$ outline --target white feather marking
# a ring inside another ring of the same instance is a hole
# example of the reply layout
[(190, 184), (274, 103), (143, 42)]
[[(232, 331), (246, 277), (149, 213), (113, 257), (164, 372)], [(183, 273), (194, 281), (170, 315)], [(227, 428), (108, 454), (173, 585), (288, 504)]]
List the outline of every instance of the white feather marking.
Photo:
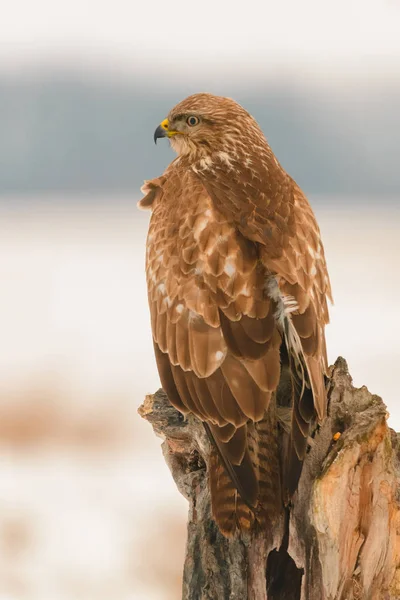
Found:
[(278, 284), (276, 277), (272, 276), (268, 280), (266, 285), (266, 289), (269, 297), (277, 303), (277, 309), (275, 315), (276, 319), (283, 328), (285, 318), (289, 317), (291, 313), (299, 309), (296, 299), (290, 295), (284, 295), (281, 291)]
[(317, 269), (315, 265), (316, 264), (314, 264), (311, 269), (310, 271), (310, 275), (312, 276), (316, 275), (317, 271)]
[(207, 170), (212, 164), (212, 160), (210, 156), (206, 156), (203, 158), (201, 158), (199, 162), (200, 166), (203, 170)]
[(201, 219), (197, 219), (195, 225), (193, 233), (196, 240), (197, 241), (202, 231), (206, 228), (208, 223), (208, 219), (207, 218), (203, 218)]
[(291, 318), (289, 316), (289, 326), (287, 329), (287, 335), (285, 332), (286, 343), (289, 349), (292, 349), (297, 356), (303, 355), (303, 350), (300, 338), (298, 333), (292, 322)]
[(215, 353), (215, 357), (218, 362), (220, 360), (224, 357), (224, 353), (222, 351), (218, 351)]
[(164, 283), (160, 283), (157, 287), (157, 289), (160, 293), (164, 295), (165, 293), (166, 295), (166, 287)]
[(321, 258), (321, 254), (322, 250), (321, 242), (319, 240), (317, 251), (315, 254), (314, 258), (317, 260), (319, 260)]
[(225, 241), (229, 238), (229, 234), (224, 234), (226, 235), (218, 235), (216, 242), (217, 244), (221, 243)]
[(165, 296), (163, 300), (163, 304), (164, 302), (167, 306), (169, 308), (172, 304), (173, 303), (170, 297), (169, 296)]
[(218, 156), (221, 160), (223, 162), (230, 168), (232, 168), (232, 162), (231, 158), (228, 153), (221, 151), (219, 153), (218, 151)]
[(189, 310), (188, 313), (188, 320), (189, 322), (193, 322), (198, 320), (200, 319), (200, 315), (197, 313), (191, 310)]
[(229, 276), (233, 276), (236, 272), (236, 266), (231, 262), (226, 261), (225, 264), (224, 268), (224, 272)]
[(184, 309), (184, 305), (182, 304), (178, 304), (176, 307), (176, 312), (177, 310), (178, 314), (181, 314), (182, 313)]
[(240, 292), (243, 296), (248, 297), (252, 296), (253, 291), (251, 287), (247, 286), (244, 286)]
[(293, 296), (282, 294), (276, 277), (272, 276), (267, 282), (266, 288), (269, 297), (277, 303), (278, 308), (274, 315), (283, 333), (288, 350), (295, 356), (302, 373), (302, 390), (300, 395), (303, 395), (305, 383), (306, 379), (303, 366), (304, 356), (303, 350), (300, 338), (298, 333), (292, 322), (291, 313), (298, 310), (298, 304)]
[(308, 246), (307, 248), (309, 253), (312, 258), (315, 258), (316, 254), (314, 250), (311, 246)]

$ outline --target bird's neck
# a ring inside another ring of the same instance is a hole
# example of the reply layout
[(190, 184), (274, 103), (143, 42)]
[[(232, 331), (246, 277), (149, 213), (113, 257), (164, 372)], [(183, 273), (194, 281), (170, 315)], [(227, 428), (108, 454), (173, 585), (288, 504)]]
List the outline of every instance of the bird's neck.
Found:
[(201, 177), (210, 178), (217, 176), (221, 181), (234, 179), (238, 182), (242, 182), (244, 187), (251, 186), (259, 188), (272, 180), (277, 184), (285, 182), (289, 177), (278, 161), (266, 141), (256, 149), (252, 148), (250, 153), (244, 148), (239, 150), (221, 149), (206, 152), (199, 150), (193, 153), (179, 156), (176, 163), (185, 168), (189, 169)]

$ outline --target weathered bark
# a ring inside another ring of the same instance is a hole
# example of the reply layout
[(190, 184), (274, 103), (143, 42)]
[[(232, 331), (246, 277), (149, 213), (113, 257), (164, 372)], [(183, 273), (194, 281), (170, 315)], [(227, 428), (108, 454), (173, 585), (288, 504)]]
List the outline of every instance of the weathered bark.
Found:
[[(153, 427), (155, 432), (164, 438), (163, 453), (179, 490), (189, 501), (188, 535), (183, 580), (183, 600), (391, 600), (400, 599), (400, 536), (399, 435), (388, 427), (386, 407), (380, 398), (370, 394), (366, 388), (354, 389), (345, 360), (339, 358), (332, 369), (328, 391), (329, 405), (328, 417), (317, 432), (305, 462), (298, 489), (290, 509), (275, 526), (273, 531), (255, 531), (247, 538), (226, 539), (219, 532), (211, 515), (206, 469), (211, 449), (201, 423), (193, 418), (184, 419), (170, 404), (162, 390), (147, 398), (138, 411)], [(337, 441), (332, 438), (336, 432), (342, 433)]]

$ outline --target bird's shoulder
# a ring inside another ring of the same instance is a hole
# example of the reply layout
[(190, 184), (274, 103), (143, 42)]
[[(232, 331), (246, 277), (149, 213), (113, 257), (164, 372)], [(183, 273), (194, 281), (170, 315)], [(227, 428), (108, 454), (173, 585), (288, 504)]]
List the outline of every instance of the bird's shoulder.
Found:
[(192, 169), (188, 168), (179, 157), (171, 162), (163, 174), (150, 180), (146, 180), (140, 190), (145, 196), (137, 203), (140, 209), (148, 209), (153, 210), (162, 203), (164, 205), (169, 203), (175, 208), (179, 203), (183, 196), (191, 195), (200, 193), (204, 189), (198, 177), (196, 177)]

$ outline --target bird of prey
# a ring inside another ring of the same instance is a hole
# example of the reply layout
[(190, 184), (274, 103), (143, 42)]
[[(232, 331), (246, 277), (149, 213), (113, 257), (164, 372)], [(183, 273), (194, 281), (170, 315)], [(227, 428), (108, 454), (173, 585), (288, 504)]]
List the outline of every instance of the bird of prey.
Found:
[(200, 92), (187, 98), (174, 107), (155, 131), (154, 139), (167, 137), (178, 155), (160, 177), (145, 182), (139, 207), (152, 210), (147, 242), (146, 271), (154, 348), (161, 383), (171, 403), (184, 414), (191, 413), (203, 422), (214, 449), (208, 466), (213, 516), (221, 532), (227, 536), (250, 529), (256, 521), (263, 523), (290, 500), (296, 490), (311, 431), (325, 417), (327, 401), (324, 378), (327, 362), (324, 328), (328, 321), (327, 297), (331, 300), (331, 291), (319, 228), (310, 205), (299, 187), (278, 162), (255, 119), (242, 107), (231, 99)]

